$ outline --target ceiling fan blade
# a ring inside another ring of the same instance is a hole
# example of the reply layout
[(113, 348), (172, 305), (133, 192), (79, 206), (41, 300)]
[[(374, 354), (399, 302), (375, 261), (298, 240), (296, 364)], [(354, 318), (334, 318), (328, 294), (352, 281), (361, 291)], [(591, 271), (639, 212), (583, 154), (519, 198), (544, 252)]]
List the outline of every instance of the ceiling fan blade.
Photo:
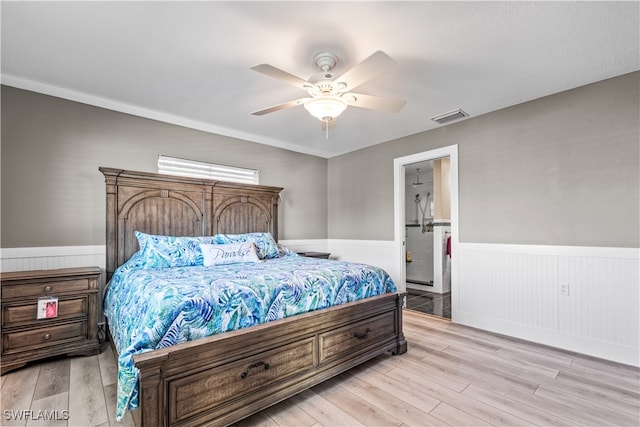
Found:
[(383, 72), (387, 68), (397, 63), (385, 53), (381, 51), (377, 51), (370, 56), (335, 80), (335, 82), (345, 84), (347, 89), (350, 90), (354, 89), (366, 81)]
[(259, 116), (267, 114), (273, 112), (293, 107), (304, 104), (304, 102), (311, 98), (303, 98), (269, 107), (264, 109), (252, 112), (251, 114)]
[(260, 64), (250, 68), (254, 70), (266, 75), (283, 81), (292, 85), (300, 88), (306, 91), (312, 86), (309, 82), (296, 76), (272, 66), (268, 64)]
[(403, 108), (406, 103), (406, 100), (391, 98), (387, 98), (355, 93), (348, 93), (342, 96), (348, 100), (349, 100), (349, 106), (372, 109), (390, 112), (398, 112)]

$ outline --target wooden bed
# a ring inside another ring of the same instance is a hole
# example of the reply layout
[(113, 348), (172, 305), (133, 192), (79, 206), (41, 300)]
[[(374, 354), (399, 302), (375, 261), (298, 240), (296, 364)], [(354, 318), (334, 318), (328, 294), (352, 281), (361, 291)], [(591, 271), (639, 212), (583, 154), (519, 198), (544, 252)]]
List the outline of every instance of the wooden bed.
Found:
[[(159, 426), (228, 425), (270, 406), (385, 352), (402, 355), (408, 349), (402, 330), (403, 293), (391, 293), (209, 337), (134, 356), (134, 364), (140, 371), (140, 407), (132, 412), (137, 425)], [(192, 236), (211, 235), (219, 233), (271, 232), (277, 241), (278, 198), (281, 188), (196, 179), (130, 171), (101, 167), (106, 183), (106, 262), (107, 278), (139, 248), (134, 231), (163, 235)]]

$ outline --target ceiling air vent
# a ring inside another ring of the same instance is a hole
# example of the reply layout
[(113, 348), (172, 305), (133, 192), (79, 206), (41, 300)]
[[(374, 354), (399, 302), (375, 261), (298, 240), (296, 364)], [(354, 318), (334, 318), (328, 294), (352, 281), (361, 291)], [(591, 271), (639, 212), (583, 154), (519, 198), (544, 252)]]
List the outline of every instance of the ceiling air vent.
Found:
[(439, 124), (443, 124), (463, 118), (470, 115), (461, 109), (456, 109), (458, 110), (451, 111), (437, 116), (431, 117), (431, 120)]

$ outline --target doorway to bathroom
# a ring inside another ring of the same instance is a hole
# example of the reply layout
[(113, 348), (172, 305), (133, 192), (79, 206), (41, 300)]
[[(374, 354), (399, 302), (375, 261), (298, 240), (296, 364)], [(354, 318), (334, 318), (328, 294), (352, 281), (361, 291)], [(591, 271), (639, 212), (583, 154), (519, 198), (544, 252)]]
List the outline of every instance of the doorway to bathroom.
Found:
[(450, 319), (451, 315), (451, 306), (450, 241), (451, 230), (450, 217), (450, 197), (449, 158), (447, 157), (405, 165), (405, 264), (407, 295), (406, 308)]
[(448, 319), (453, 317), (455, 310), (455, 285), (457, 277), (454, 271), (458, 264), (454, 261), (454, 250), (457, 240), (458, 201), (457, 176), (457, 145), (441, 149), (424, 152), (394, 160), (396, 242), (399, 252), (400, 269), (407, 293), (406, 308)]

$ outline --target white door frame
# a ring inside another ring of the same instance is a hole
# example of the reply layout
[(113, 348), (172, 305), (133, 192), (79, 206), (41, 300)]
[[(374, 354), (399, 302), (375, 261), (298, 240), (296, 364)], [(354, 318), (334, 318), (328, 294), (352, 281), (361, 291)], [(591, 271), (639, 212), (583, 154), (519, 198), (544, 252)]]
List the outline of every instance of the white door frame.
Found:
[(406, 290), (405, 225), (405, 166), (414, 163), (448, 157), (450, 161), (451, 209), (451, 299), (452, 305), (451, 309), (452, 321), (455, 321), (458, 305), (458, 296), (459, 260), (458, 253), (459, 231), (458, 200), (458, 145), (453, 145), (394, 159), (394, 240), (396, 264), (400, 277), (397, 287), (402, 290)]

